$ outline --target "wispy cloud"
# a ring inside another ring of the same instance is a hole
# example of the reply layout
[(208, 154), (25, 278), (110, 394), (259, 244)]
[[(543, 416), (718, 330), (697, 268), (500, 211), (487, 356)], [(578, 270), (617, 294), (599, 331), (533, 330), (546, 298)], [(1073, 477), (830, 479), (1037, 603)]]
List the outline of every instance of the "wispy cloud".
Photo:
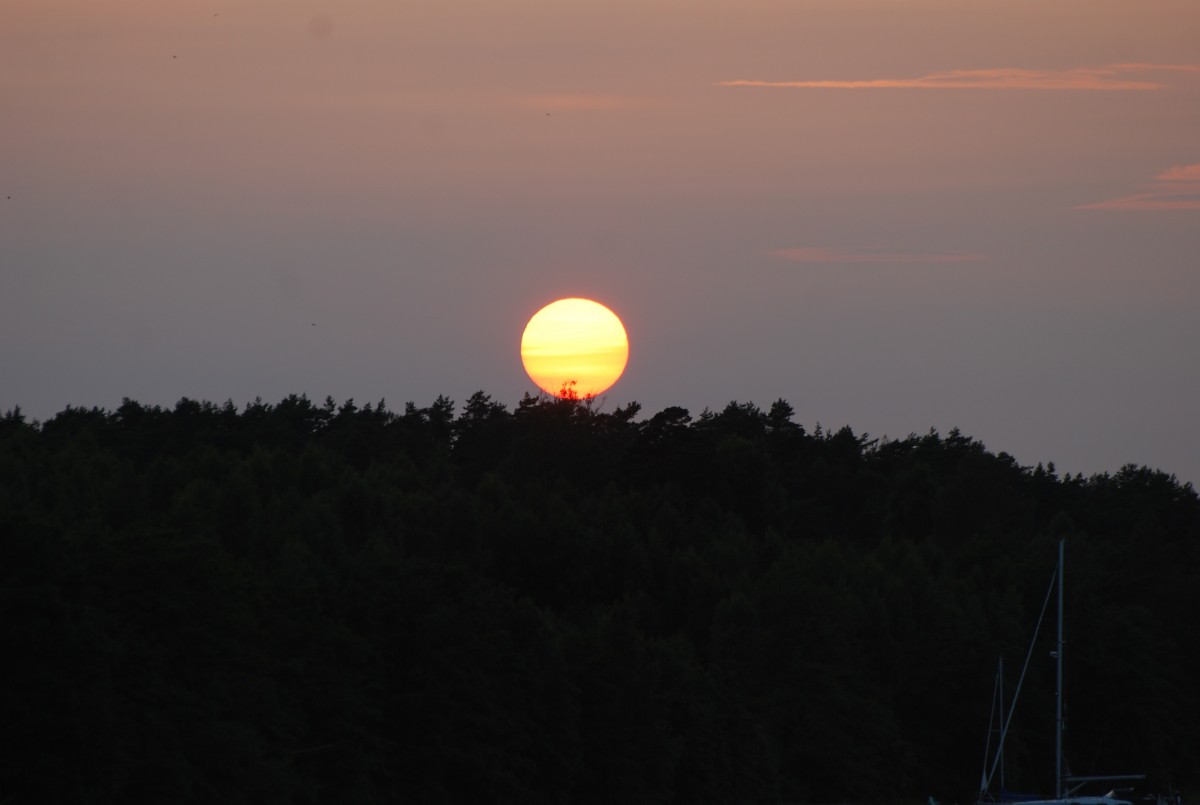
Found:
[(1089, 210), (1200, 210), (1200, 163), (1174, 166), (1158, 174), (1154, 181), (1141, 188), (1141, 192), (1104, 201), (1076, 206), (1076, 209)]
[(917, 77), (843, 80), (795, 80), (791, 81), (735, 80), (717, 82), (717, 86), (733, 87), (856, 89), (983, 89), (1081, 91), (1144, 91), (1161, 89), (1167, 84), (1131, 76), (1151, 72), (1167, 73), (1174, 72), (1200, 73), (1200, 64), (1175, 64), (1126, 63), (1095, 67), (1080, 67), (1063, 70), (1035, 70), (1018, 68), (964, 69), (933, 73)]
[(768, 255), (792, 262), (829, 264), (838, 263), (877, 264), (941, 264), (978, 262), (984, 259), (984, 255), (968, 252), (914, 252), (873, 249), (844, 249), (824, 247), (800, 247), (770, 251)]
[(1200, 182), (1200, 163), (1187, 165), (1175, 166), (1157, 175), (1156, 180), (1167, 182), (1177, 181), (1186, 182)]

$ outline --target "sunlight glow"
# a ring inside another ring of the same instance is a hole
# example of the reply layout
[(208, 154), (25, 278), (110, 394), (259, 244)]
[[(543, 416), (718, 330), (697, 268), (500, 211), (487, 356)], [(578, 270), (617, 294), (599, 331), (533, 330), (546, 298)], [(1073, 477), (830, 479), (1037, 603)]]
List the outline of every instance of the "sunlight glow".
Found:
[(522, 335), (520, 351), (525, 371), (538, 387), (551, 395), (563, 397), (576, 396), (583, 398), (595, 396), (605, 391), (619, 379), (627, 363), (629, 347), (625, 329), (619, 318), (605, 306), (587, 299), (569, 298), (556, 301), (542, 308), (530, 319)]

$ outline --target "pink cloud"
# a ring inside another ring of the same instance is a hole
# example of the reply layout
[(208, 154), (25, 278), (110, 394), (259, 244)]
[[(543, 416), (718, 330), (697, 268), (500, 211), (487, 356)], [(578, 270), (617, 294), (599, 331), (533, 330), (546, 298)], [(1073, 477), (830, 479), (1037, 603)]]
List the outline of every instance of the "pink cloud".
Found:
[(1078, 210), (1200, 210), (1200, 163), (1175, 166), (1158, 174), (1155, 181), (1145, 186), (1142, 192), (1104, 201), (1076, 206)]
[(1155, 178), (1162, 181), (1175, 181), (1200, 182), (1200, 163), (1186, 165), (1174, 166), (1160, 174)]
[(904, 252), (869, 249), (842, 249), (822, 247), (801, 247), (771, 251), (768, 255), (792, 262), (805, 263), (912, 264), (939, 264), (977, 262), (984, 259), (984, 255), (967, 252)]
[(1161, 89), (1166, 84), (1124, 77), (1129, 73), (1160, 72), (1200, 72), (1199, 65), (1116, 64), (1102, 67), (1081, 67), (1064, 70), (1034, 70), (1019, 68), (970, 69), (945, 71), (912, 78), (892, 78), (861, 80), (811, 80), (789, 81), (737, 80), (717, 82), (717, 86), (738, 87), (864, 89), (999, 89), (1109, 91), (1141, 91)]

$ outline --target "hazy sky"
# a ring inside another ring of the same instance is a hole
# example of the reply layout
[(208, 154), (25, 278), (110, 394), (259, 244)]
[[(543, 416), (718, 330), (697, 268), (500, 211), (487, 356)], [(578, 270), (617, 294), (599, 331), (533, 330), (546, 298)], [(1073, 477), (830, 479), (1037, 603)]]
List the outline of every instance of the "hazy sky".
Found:
[(290, 393), (427, 405), (443, 393), (460, 402), (480, 388), (511, 407), (532, 386), (517, 351), (526, 319), (559, 296), (591, 296), (618, 311), (630, 332), (630, 366), (605, 405), (639, 401), (648, 411), (788, 399), (802, 423), (896, 437), (955, 427), (1027, 465), (1053, 460), (1064, 473), (1113, 471), (1126, 463), (1148, 464), (1200, 484), (1200, 1), (1184, 0), (689, 0), (0, 0), (0, 404), (44, 419), (68, 405), (115, 407), (123, 397), (169, 406), (180, 398), (273, 402)]

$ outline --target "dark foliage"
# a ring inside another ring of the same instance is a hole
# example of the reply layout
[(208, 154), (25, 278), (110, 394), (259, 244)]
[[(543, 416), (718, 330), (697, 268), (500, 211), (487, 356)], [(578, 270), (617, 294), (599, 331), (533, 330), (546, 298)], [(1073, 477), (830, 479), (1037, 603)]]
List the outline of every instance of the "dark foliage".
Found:
[[(782, 399), (768, 409), (734, 402), (718, 413), (670, 408), (639, 421), (636, 403), (605, 414), (590, 401), (525, 397), (513, 411), (477, 392), (458, 415), (445, 397), (428, 407), (313, 403), (302, 396), (237, 408), (182, 400), (171, 411), (127, 401), (114, 411), (70, 408), (39, 425), (12, 411), (0, 420), (0, 723), (6, 747), (0, 766), (0, 802), (228, 802), (751, 803), (968, 799), (978, 782), (995, 659), (1019, 666), (1046, 590), (1059, 537), (1068, 540), (1069, 758), (1075, 772), (1145, 770), (1159, 788), (1198, 786), (1200, 503), (1192, 487), (1140, 466), (1086, 479), (1023, 466), (955, 431), (882, 442), (849, 431), (807, 433)], [(1009, 786), (1043, 790), (1053, 776), (1053, 666), (1037, 651), (1008, 746)]]

